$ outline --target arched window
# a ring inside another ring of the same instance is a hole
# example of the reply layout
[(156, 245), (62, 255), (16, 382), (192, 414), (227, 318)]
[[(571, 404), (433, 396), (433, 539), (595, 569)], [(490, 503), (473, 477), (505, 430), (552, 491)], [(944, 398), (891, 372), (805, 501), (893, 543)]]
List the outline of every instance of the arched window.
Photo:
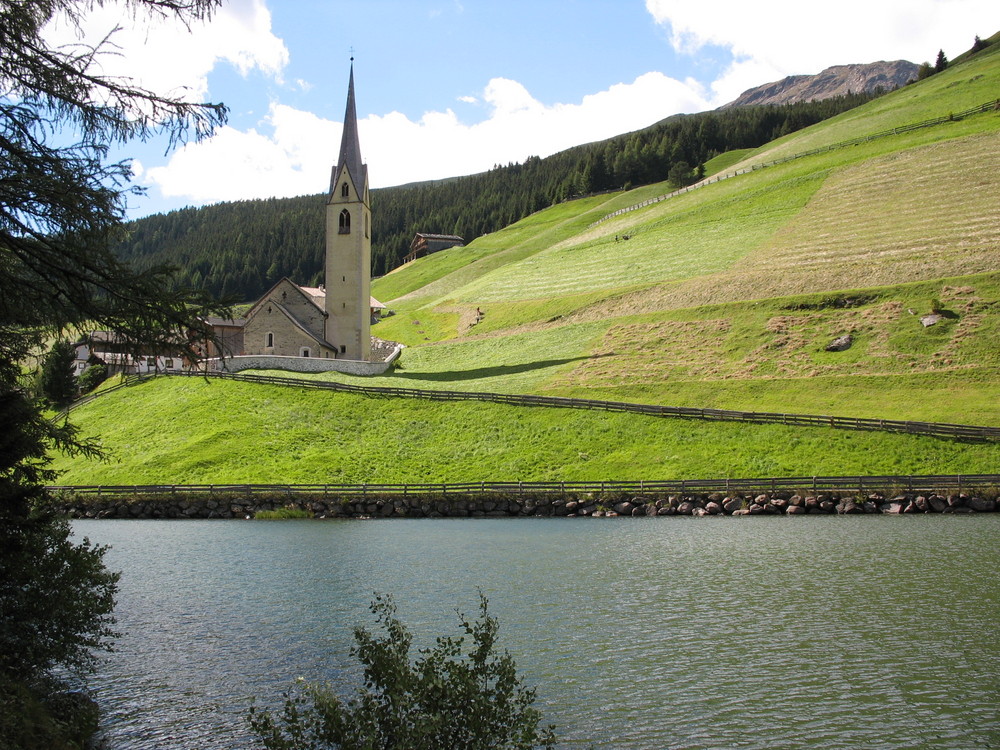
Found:
[(341, 195), (345, 198), (349, 197), (349, 184), (345, 181), (342, 186)]
[(349, 234), (351, 230), (350, 226), (351, 222), (350, 212), (346, 208), (340, 213), (339, 222), (339, 234)]
[(274, 334), (269, 331), (266, 335), (266, 342), (267, 340), (266, 346), (273, 349), (274, 343)]

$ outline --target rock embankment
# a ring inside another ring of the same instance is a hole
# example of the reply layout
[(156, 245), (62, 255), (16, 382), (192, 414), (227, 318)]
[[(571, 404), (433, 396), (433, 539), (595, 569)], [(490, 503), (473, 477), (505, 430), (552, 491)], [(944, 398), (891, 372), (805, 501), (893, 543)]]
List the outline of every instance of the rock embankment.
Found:
[(243, 495), (232, 493), (184, 495), (176, 494), (150, 496), (60, 495), (53, 498), (53, 509), (72, 518), (155, 519), (250, 519), (265, 511), (301, 511), (315, 518), (580, 517), (726, 516), (944, 513), (967, 514), (999, 511), (994, 493), (979, 492), (943, 494), (875, 493), (862, 496), (839, 493), (814, 493), (766, 492), (757, 494), (625, 495), (618, 493), (551, 493), (539, 495), (461, 495), (457, 493), (358, 497), (295, 496), (291, 494)]

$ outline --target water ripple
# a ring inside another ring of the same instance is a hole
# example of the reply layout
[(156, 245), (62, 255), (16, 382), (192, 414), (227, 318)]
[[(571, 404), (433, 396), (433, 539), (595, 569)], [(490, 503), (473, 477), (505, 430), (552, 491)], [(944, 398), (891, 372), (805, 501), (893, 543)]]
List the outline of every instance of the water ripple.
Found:
[(374, 591), (393, 593), (419, 645), (457, 629), (455, 608), (475, 615), (478, 588), (488, 595), (504, 641), (530, 684), (538, 684), (538, 705), (557, 728), (563, 747), (724, 749), (807, 748), (1000, 748), (1000, 645), (994, 635), (1000, 612), (996, 570), (1000, 517), (789, 518), (318, 522), (79, 521), (74, 527), (96, 542), (114, 545), (107, 562), (123, 572), (118, 625), (128, 633), (92, 683), (104, 710), (108, 750), (229, 749), (252, 747), (245, 720), (250, 699), (273, 706), (296, 676), (330, 681), (350, 692), (359, 672), (349, 655), (354, 625), (372, 623), (366, 607)]

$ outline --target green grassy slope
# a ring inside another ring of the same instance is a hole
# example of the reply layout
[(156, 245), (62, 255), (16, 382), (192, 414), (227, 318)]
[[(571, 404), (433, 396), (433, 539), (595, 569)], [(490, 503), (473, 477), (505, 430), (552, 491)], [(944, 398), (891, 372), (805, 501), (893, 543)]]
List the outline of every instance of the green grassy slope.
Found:
[[(596, 196), (551, 207), (469, 245), (424, 257), (374, 282), (373, 293), (394, 311), (372, 333), (408, 345), (396, 369), (365, 384), (577, 396), (676, 405), (998, 425), (1000, 409), (1000, 110), (755, 170), (595, 224), (611, 212), (670, 191), (666, 185)], [(769, 427), (724, 425), (483, 405), (444, 405), (186, 381), (158, 382), (103, 397), (73, 413), (87, 433), (104, 435), (121, 463), (98, 465), (59, 459), (71, 482), (210, 481), (429, 481), (493, 479), (622, 479), (783, 474), (996, 471), (998, 449), (935, 440)], [(940, 74), (752, 153), (723, 155), (712, 167), (725, 171), (970, 108), (1000, 93), (1000, 44)], [(854, 342), (846, 351), (828, 352), (825, 345), (848, 333)], [(941, 320), (927, 328), (920, 321), (936, 306)], [(310, 376), (357, 383), (347, 375)]]
[[(638, 202), (666, 186), (541, 212), (448, 257), (448, 271), (390, 304), (399, 313), (375, 330), (414, 347), (403, 355), (403, 373), (422, 387), (467, 387), (467, 380), (447, 375), (479, 360), (484, 350), (509, 367), (561, 361), (508, 379), (499, 370), (475, 383), (484, 387), (582, 395), (599, 388), (600, 396), (661, 403), (994, 423), (1000, 422), (997, 375), (1000, 362), (994, 321), (1000, 248), (1000, 112), (989, 113), (788, 162), (730, 179), (592, 226), (594, 214)], [(1000, 44), (961, 64), (839, 117), (783, 139), (742, 161), (743, 166), (962, 110), (990, 99), (1000, 88)], [(919, 321), (935, 297), (950, 296), (957, 317), (926, 330)], [(856, 309), (796, 313), (795, 307), (815, 308), (844, 289), (867, 301)], [(857, 344), (846, 352), (831, 355), (822, 350), (836, 335), (854, 331)], [(432, 255), (398, 271), (399, 280), (445, 265)], [(478, 307), (487, 315), (473, 328), (471, 313)], [(559, 356), (545, 356), (556, 341)]]
[(103, 396), (73, 415), (84, 430), (101, 433), (115, 460), (106, 464), (58, 458), (64, 484), (283, 482), (292, 483), (389, 483), (500, 480), (562, 481), (813, 475), (924, 473), (928, 464), (948, 473), (986, 472), (1000, 460), (1000, 444), (961, 444), (911, 436), (766, 426), (743, 426), (575, 410), (469, 403), (443, 404), (403, 399), (386, 399), (220, 381), (161, 379)]

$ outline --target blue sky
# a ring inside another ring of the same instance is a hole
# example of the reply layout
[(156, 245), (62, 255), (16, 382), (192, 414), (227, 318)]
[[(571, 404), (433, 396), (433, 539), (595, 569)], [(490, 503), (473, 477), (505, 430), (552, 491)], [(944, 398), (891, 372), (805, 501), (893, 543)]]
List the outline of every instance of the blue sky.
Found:
[[(114, 38), (120, 53), (102, 60), (108, 74), (125, 75), (153, 89), (183, 91), (194, 100), (224, 101), (231, 109), (229, 122), (210, 139), (164, 154), (165, 143), (131, 144), (116, 156), (134, 158), (135, 181), (148, 191), (132, 201), (131, 216), (230, 200), (312, 194), (325, 191), (338, 147), (352, 49), (354, 54), (360, 137), (373, 188), (466, 174), (644, 127), (675, 113), (709, 110), (734, 99), (745, 89), (793, 74), (816, 73), (830, 65), (900, 59), (931, 62), (941, 47), (951, 58), (971, 46), (975, 34), (986, 38), (1000, 29), (1000, 3), (995, 0), (846, 0), (821, 6), (799, 0), (559, 0), (231, 0), (205, 25), (188, 28), (133, 18), (111, 2), (93, 12), (83, 30), (89, 40), (122, 26)], [(63, 23), (48, 30), (54, 42), (73, 42), (78, 34)]]

